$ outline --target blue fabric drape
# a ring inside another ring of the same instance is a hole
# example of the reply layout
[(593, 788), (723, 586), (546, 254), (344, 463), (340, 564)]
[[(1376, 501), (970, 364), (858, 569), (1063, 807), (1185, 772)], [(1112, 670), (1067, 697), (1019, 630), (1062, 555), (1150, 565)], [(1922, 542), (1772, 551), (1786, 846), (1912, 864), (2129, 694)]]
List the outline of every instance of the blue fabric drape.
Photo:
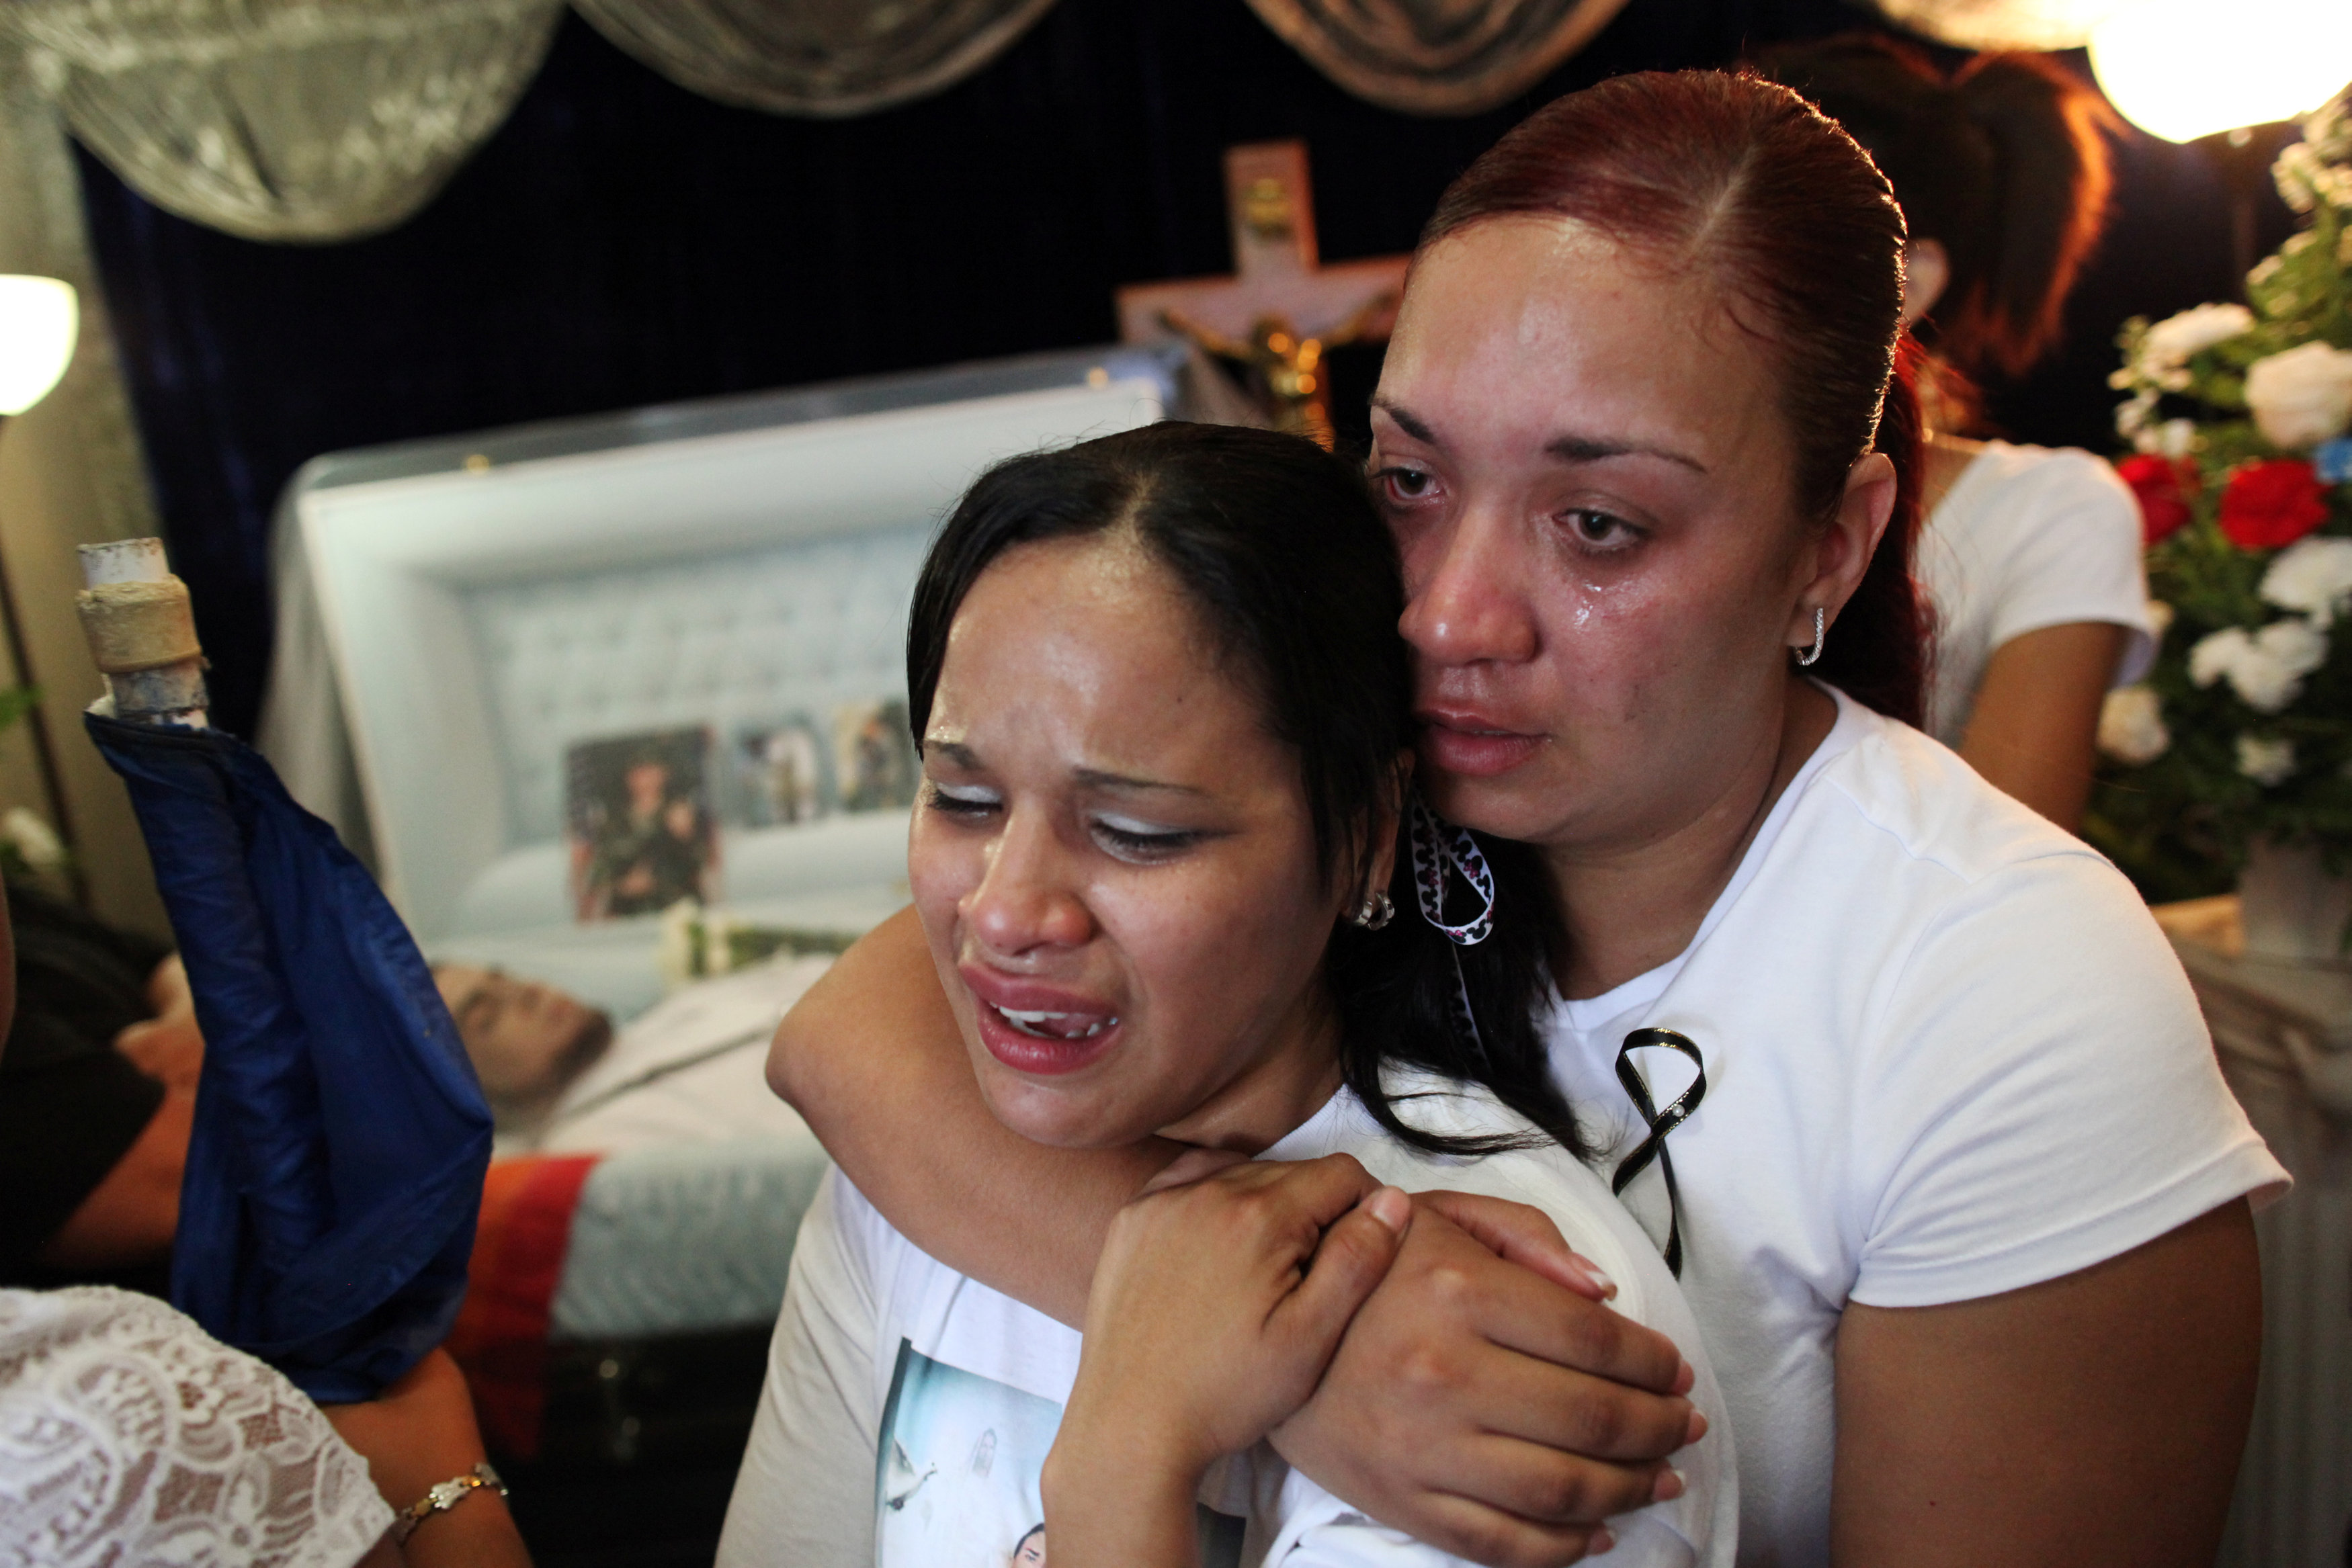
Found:
[(320, 1402), (372, 1398), (444, 1338), (460, 1305), (491, 1139), (491, 1119), (449, 1014), (409, 933), (368, 874), (325, 824), (296, 805), (259, 755), (222, 731), (132, 725), (91, 715), (85, 721), (94, 742), (128, 787), (188, 973), (206, 1047), (184, 1185), (173, 1271), (173, 1301), (215, 1336), (268, 1361)]

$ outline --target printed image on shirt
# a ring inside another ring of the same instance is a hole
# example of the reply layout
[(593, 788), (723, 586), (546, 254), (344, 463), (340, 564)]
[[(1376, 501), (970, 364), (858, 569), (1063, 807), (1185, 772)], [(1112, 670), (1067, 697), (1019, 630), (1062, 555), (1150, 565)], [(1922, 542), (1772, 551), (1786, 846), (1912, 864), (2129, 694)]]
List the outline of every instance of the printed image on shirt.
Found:
[(877, 1460), (877, 1568), (1041, 1568), (1045, 1560), (1040, 1476), (1062, 1415), (1059, 1404), (928, 1358), (902, 1340), (881, 1427)]
[[(926, 1357), (902, 1339), (881, 1424), (877, 1461), (877, 1568), (1048, 1568), (1048, 1548), (1040, 1492), (1041, 1471), (1058, 1427), (1063, 1407), (1052, 1401)], [(1238, 1568), (1243, 1521), (1202, 1511), (1199, 1519), (1203, 1568)]]

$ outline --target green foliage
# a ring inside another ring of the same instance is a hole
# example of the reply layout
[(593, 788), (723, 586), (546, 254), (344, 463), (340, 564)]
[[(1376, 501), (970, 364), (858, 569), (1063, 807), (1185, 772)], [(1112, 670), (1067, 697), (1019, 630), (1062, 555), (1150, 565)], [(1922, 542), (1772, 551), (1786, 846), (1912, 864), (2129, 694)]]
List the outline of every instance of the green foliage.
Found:
[(30, 712), (39, 700), (39, 692), (34, 687), (0, 688), (0, 733), (4, 733), (22, 719)]

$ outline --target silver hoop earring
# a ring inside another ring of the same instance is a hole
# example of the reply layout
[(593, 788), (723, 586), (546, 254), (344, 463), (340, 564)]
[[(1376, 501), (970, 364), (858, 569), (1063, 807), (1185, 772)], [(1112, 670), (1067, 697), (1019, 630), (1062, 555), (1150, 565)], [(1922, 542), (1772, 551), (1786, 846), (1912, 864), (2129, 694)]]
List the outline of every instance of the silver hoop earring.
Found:
[(1825, 641), (1825, 608), (1816, 606), (1814, 621), (1814, 638), (1811, 647), (1800, 653), (1796, 663), (1801, 667), (1808, 667), (1815, 664), (1822, 655)]
[(1395, 909), (1391, 899), (1385, 891), (1376, 891), (1368, 895), (1351, 917), (1352, 924), (1368, 931), (1377, 932), (1385, 928), (1394, 918)]

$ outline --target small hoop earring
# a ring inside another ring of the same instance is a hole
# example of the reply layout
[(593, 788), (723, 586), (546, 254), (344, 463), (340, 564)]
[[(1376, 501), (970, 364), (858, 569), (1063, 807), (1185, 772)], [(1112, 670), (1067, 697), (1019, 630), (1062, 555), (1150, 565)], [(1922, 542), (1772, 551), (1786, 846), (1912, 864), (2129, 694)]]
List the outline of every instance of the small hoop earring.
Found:
[(1825, 608), (1816, 607), (1814, 620), (1814, 637), (1811, 646), (1799, 653), (1797, 664), (1801, 667), (1809, 667), (1815, 664), (1822, 655), (1825, 641)]
[(1352, 924), (1368, 931), (1376, 932), (1385, 928), (1394, 918), (1395, 909), (1390, 895), (1384, 891), (1376, 891), (1368, 895), (1351, 917)]

